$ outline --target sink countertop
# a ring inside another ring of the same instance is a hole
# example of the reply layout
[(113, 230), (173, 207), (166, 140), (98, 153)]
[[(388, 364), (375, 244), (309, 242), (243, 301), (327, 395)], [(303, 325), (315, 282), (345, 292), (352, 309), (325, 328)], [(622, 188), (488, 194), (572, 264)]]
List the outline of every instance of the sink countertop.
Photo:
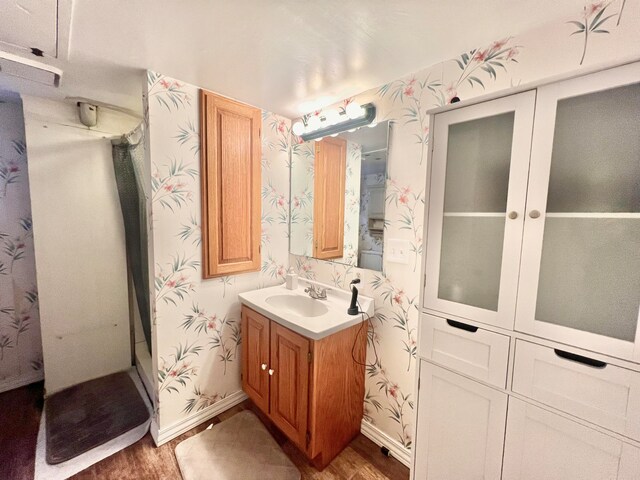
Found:
[[(342, 330), (358, 324), (363, 321), (363, 314), (349, 315), (347, 311), (351, 298), (351, 291), (342, 290), (332, 286), (309, 280), (300, 278), (298, 288), (293, 290), (287, 290), (285, 284), (246, 292), (239, 294), (240, 302), (261, 314), (299, 334), (314, 340), (318, 340)], [(310, 299), (308, 294), (303, 291), (308, 285), (315, 285), (327, 289), (327, 300), (312, 300), (326, 306), (328, 312), (315, 316), (304, 316), (285, 307), (271, 305), (266, 300), (270, 297), (285, 295), (300, 296)], [(357, 299), (363, 312), (371, 317), (374, 313), (374, 299), (359, 294)]]

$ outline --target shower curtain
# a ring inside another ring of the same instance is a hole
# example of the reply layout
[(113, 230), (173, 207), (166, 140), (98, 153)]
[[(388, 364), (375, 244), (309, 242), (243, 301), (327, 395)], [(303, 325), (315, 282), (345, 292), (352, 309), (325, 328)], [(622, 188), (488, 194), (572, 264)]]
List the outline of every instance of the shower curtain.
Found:
[(133, 286), (146, 343), (151, 354), (151, 330), (148, 263), (148, 237), (146, 199), (143, 184), (144, 172), (143, 168), (144, 154), (143, 130), (141, 125), (134, 131), (118, 140), (112, 142), (112, 150), (115, 175), (124, 223), (127, 261), (130, 273), (133, 280)]

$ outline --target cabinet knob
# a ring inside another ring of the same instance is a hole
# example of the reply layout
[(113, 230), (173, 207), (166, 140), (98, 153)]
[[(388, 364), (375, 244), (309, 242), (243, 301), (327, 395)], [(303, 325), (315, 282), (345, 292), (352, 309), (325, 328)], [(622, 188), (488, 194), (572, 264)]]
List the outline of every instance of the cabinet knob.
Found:
[(508, 215), (509, 219), (516, 219), (518, 217), (518, 213), (515, 211), (510, 211)]
[(530, 218), (535, 219), (539, 217), (540, 217), (540, 212), (537, 210), (531, 210), (529, 214)]
[(273, 369), (269, 369), (268, 372), (268, 373), (271, 377), (274, 373), (274, 370)]
[(261, 368), (262, 370), (266, 370), (267, 369), (267, 365), (268, 364), (265, 363), (261, 364)]

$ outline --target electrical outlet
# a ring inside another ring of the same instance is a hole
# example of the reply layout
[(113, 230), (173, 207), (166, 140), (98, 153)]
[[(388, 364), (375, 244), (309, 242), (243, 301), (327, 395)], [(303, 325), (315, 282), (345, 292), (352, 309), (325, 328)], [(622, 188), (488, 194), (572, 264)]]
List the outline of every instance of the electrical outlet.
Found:
[(384, 253), (384, 259), (388, 262), (403, 264), (409, 264), (410, 244), (409, 240), (397, 239), (389, 239), (386, 243)]

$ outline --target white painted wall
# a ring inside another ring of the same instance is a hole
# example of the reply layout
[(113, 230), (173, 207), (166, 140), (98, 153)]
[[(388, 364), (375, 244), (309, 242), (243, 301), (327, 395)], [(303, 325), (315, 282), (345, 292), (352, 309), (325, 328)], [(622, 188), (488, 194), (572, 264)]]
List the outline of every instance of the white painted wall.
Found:
[(75, 105), (32, 97), (23, 97), (28, 154), (37, 277), (39, 290), (46, 391), (50, 394), (75, 384), (128, 368), (131, 362), (131, 353), (124, 232), (112, 163), (110, 138), (131, 130), (138, 121), (123, 114), (101, 110), (97, 129), (89, 130), (77, 121)]

